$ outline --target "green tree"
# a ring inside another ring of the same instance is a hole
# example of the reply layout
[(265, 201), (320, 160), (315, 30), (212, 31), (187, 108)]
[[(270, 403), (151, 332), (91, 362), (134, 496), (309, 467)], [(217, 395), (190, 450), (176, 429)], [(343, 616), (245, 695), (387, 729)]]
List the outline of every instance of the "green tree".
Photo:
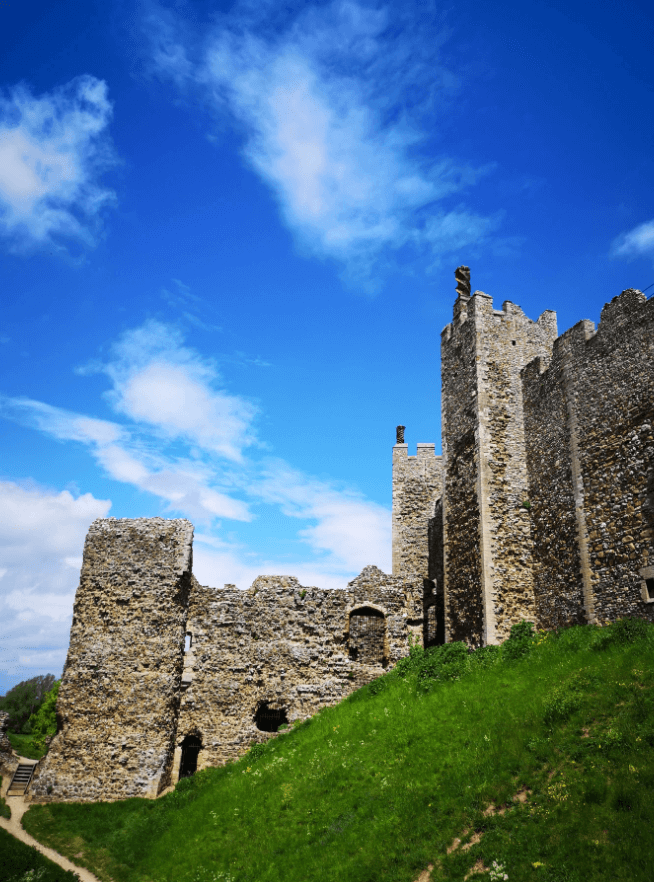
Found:
[(46, 747), (46, 737), (56, 735), (57, 727), (55, 708), (60, 684), (61, 681), (55, 681), (50, 690), (45, 696), (41, 704), (36, 713), (31, 716), (28, 722), (31, 730), (34, 746), (44, 751)]
[(28, 724), (29, 719), (38, 709), (41, 703), (55, 681), (55, 675), (49, 674), (34, 677), (18, 684), (8, 691), (5, 696), (0, 697), (0, 710), (5, 711), (10, 716), (8, 728), (12, 731), (18, 733), (22, 732), (29, 733)]

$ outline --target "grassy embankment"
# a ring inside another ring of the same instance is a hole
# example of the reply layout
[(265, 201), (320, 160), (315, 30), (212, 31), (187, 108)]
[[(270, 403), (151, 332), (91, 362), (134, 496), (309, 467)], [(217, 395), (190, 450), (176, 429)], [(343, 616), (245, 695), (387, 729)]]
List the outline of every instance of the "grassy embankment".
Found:
[(7, 734), (13, 749), (16, 753), (25, 758), (38, 760), (45, 754), (45, 750), (39, 748), (34, 745), (32, 735), (16, 733), (9, 731)]
[(78, 882), (79, 878), (75, 873), (64, 870), (41, 854), (33, 847), (25, 844), (0, 827), (0, 879), (4, 882)]
[(491, 647), (469, 655), (460, 643), (429, 651), (415, 650), (395, 670), (263, 747), (255, 747), (238, 763), (202, 772), (180, 783), (172, 793), (156, 801), (136, 799), (106, 804), (57, 804), (31, 807), (23, 825), (35, 837), (87, 866), (102, 879), (123, 882), (411, 882), (431, 863), (431, 880), (462, 880), (474, 866), (483, 873), (473, 879), (551, 882), (592, 882), (596, 880), (651, 882), (654, 871), (654, 627), (627, 620), (606, 628), (580, 627), (530, 638), (522, 625), (500, 649)]

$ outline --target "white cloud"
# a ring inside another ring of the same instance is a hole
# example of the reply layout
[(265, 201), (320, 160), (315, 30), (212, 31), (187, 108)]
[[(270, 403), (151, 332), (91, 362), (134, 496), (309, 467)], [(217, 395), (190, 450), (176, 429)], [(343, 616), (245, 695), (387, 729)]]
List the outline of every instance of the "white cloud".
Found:
[(142, 326), (124, 334), (113, 348), (111, 361), (101, 368), (113, 380), (113, 389), (109, 397), (114, 407), (134, 420), (154, 426), (171, 438), (182, 438), (230, 460), (241, 461), (243, 448), (255, 442), (251, 426), (257, 411), (254, 405), (242, 397), (232, 395), (219, 388), (220, 378), (214, 365), (183, 345), (181, 335), (174, 329), (157, 321), (149, 321)]
[(351, 490), (342, 490), (299, 472), (279, 459), (266, 463), (261, 481), (250, 489), (268, 503), (278, 504), (287, 516), (315, 522), (300, 530), (298, 534), (317, 553), (329, 553), (329, 565), (345, 572), (356, 573), (368, 564), (374, 563), (384, 569), (390, 568), (391, 534), (390, 512), (385, 508), (368, 500)]
[(39, 672), (60, 674), (67, 647), (74, 595), (79, 579), (80, 555), (88, 528), (95, 518), (108, 516), (111, 501), (98, 499), (87, 493), (75, 498), (69, 491), (55, 492), (31, 483), (0, 481), (0, 509), (3, 513), (0, 523), (0, 572), (4, 572), (0, 585), (0, 617), (3, 641), (0, 650), (0, 673), (11, 674), (21, 679)]
[(644, 257), (654, 257), (654, 218), (641, 224), (630, 231), (621, 233), (613, 242), (611, 246), (610, 253), (611, 257), (623, 257), (627, 258)]
[(114, 200), (114, 193), (99, 182), (100, 173), (115, 162), (107, 132), (112, 110), (105, 82), (85, 74), (60, 88), (39, 97), (34, 97), (25, 85), (14, 86), (7, 97), (0, 96), (0, 232), (16, 249), (37, 244), (61, 248), (61, 240), (74, 239), (88, 246), (94, 243), (102, 209)]
[[(83, 444), (109, 477), (149, 493), (163, 501), (167, 516), (185, 516), (201, 527), (195, 539), (194, 570), (201, 583), (219, 587), (228, 582), (246, 589), (259, 574), (294, 574), (303, 585), (340, 589), (368, 563), (390, 570), (390, 511), (354, 491), (302, 473), (283, 460), (256, 455), (262, 446), (254, 443), (254, 406), (221, 388), (215, 367), (186, 346), (174, 328), (149, 323), (122, 336), (111, 351), (110, 361), (93, 366), (112, 381), (110, 400), (118, 415), (116, 421), (99, 419), (29, 399), (0, 398), (0, 414), (46, 434), (58, 442)], [(0, 672), (21, 680), (47, 668), (58, 674), (65, 656), (70, 616), (86, 531), (94, 518), (107, 516), (111, 504), (87, 494), (78, 495), (0, 481), (0, 618), (4, 625), (0, 643)], [(294, 554), (281, 560), (239, 543), (222, 523), (226, 520), (251, 521), (261, 506), (273, 506), (296, 525), (286, 534), (301, 541)], [(214, 426), (212, 421), (222, 416), (223, 425)]]
[(438, 61), (437, 50), (444, 35), (433, 30), (426, 11), (422, 31), (417, 21), (402, 29), (402, 40), (391, 34), (403, 12), (375, 9), (353, 2), (337, 2), (304, 12), (274, 37), (264, 21), (233, 14), (222, 18), (210, 31), (203, 61), (191, 62), (195, 48), (187, 34), (180, 34), (170, 11), (149, 18), (156, 66), (180, 85), (195, 83), (205, 88), (212, 106), (233, 118), (244, 135), (244, 157), (276, 194), (283, 217), (302, 243), (316, 253), (338, 258), (356, 275), (365, 274), (386, 249), (396, 250), (408, 244), (434, 257), (483, 240), (498, 225), (499, 217), (482, 217), (467, 209), (445, 209), (443, 200), (475, 182), (492, 167), (474, 170), (446, 156), (428, 160), (423, 147), (433, 135), (435, 92), (452, 92), (454, 79)]

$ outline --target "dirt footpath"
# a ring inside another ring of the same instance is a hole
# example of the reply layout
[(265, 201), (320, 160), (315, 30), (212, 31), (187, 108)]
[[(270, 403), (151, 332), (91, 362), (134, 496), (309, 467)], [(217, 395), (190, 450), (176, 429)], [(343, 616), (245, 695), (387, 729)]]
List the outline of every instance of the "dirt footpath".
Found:
[(2, 795), (11, 810), (11, 819), (0, 818), (0, 826), (27, 845), (33, 846), (46, 857), (66, 870), (77, 874), (82, 882), (100, 882), (96, 876), (86, 869), (78, 866), (52, 849), (41, 844), (24, 830), (21, 825), (21, 819), (30, 804), (25, 801), (22, 796), (6, 796), (11, 779), (10, 775), (7, 779), (3, 778)]

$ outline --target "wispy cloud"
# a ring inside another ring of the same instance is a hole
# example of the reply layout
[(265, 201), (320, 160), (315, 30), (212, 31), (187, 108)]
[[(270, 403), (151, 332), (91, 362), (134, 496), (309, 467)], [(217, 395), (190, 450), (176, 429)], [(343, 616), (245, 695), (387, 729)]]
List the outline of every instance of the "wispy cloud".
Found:
[(87, 246), (93, 245), (99, 229), (99, 219), (103, 209), (114, 200), (114, 193), (100, 183), (100, 174), (115, 161), (107, 132), (112, 110), (105, 82), (87, 75), (75, 79), (63, 87), (37, 97), (33, 96), (26, 85), (16, 85), (6, 97), (0, 95), (0, 233), (14, 250), (42, 244), (60, 249), (70, 239)]
[(610, 255), (613, 257), (633, 258), (640, 257), (649, 257), (654, 258), (654, 218), (637, 226), (630, 231), (621, 233), (613, 242), (610, 249)]
[(8, 674), (23, 679), (38, 670), (48, 670), (60, 675), (67, 647), (74, 594), (78, 583), (82, 548), (88, 527), (97, 517), (107, 517), (111, 503), (107, 500), (97, 499), (88, 493), (75, 497), (68, 491), (57, 492), (30, 482), (0, 481), (0, 507), (4, 515), (0, 520), (0, 620), (2, 624), (2, 642), (0, 646), (0, 674)]
[(464, 206), (450, 206), (449, 199), (474, 183), (493, 166), (473, 169), (449, 156), (429, 157), (426, 145), (433, 147), (433, 128), (437, 123), (438, 93), (452, 94), (457, 81), (438, 60), (438, 49), (445, 35), (434, 27), (426, 10), (423, 22), (401, 20), (399, 11), (351, 2), (339, 2), (312, 8), (273, 30), (265, 12), (257, 17), (242, 11), (218, 18), (201, 50), (170, 12), (156, 7), (148, 21), (156, 67), (183, 88), (194, 83), (204, 89), (212, 108), (233, 121), (243, 136), (243, 156), (275, 193), (283, 218), (305, 248), (316, 254), (337, 258), (352, 276), (367, 277), (372, 267), (407, 245), (433, 262), (441, 255), (483, 241), (499, 223), (500, 216), (485, 217)]
[(166, 513), (185, 516), (210, 528), (217, 519), (252, 521), (260, 504), (277, 505), (284, 516), (300, 521), (295, 534), (310, 549), (314, 568), (319, 562), (322, 573), (352, 575), (368, 563), (389, 564), (390, 524), (388, 511), (350, 488), (343, 488), (298, 471), (283, 460), (271, 457), (256, 436), (254, 425), (258, 410), (251, 401), (227, 391), (215, 365), (184, 344), (183, 337), (176, 328), (152, 320), (125, 333), (112, 345), (108, 359), (85, 366), (79, 373), (102, 372), (111, 380), (111, 389), (104, 395), (118, 416), (116, 420), (102, 420), (25, 398), (0, 398), (0, 415), (34, 428), (62, 442), (77, 442), (86, 446), (108, 477), (152, 494), (164, 502)]
[[(0, 415), (47, 435), (61, 444), (82, 444), (109, 478), (153, 495), (162, 502), (164, 515), (189, 517), (198, 527), (193, 569), (201, 583), (219, 587), (228, 582), (246, 589), (258, 574), (293, 574), (304, 584), (339, 589), (368, 563), (390, 568), (390, 512), (353, 489), (303, 473), (284, 460), (272, 458), (253, 430), (257, 409), (250, 401), (228, 391), (215, 366), (188, 346), (177, 329), (154, 321), (121, 335), (105, 359), (77, 373), (102, 372), (112, 383), (106, 397), (117, 417), (109, 420), (71, 411), (28, 398), (0, 397)], [(0, 673), (26, 676), (39, 670), (61, 671), (84, 537), (91, 521), (107, 515), (111, 503), (88, 494), (57, 493), (37, 486), (0, 482), (0, 614), (7, 639), (0, 642)], [(300, 540), (278, 559), (233, 537), (229, 522), (251, 521), (272, 505), (281, 519), (293, 519), (288, 534)]]

